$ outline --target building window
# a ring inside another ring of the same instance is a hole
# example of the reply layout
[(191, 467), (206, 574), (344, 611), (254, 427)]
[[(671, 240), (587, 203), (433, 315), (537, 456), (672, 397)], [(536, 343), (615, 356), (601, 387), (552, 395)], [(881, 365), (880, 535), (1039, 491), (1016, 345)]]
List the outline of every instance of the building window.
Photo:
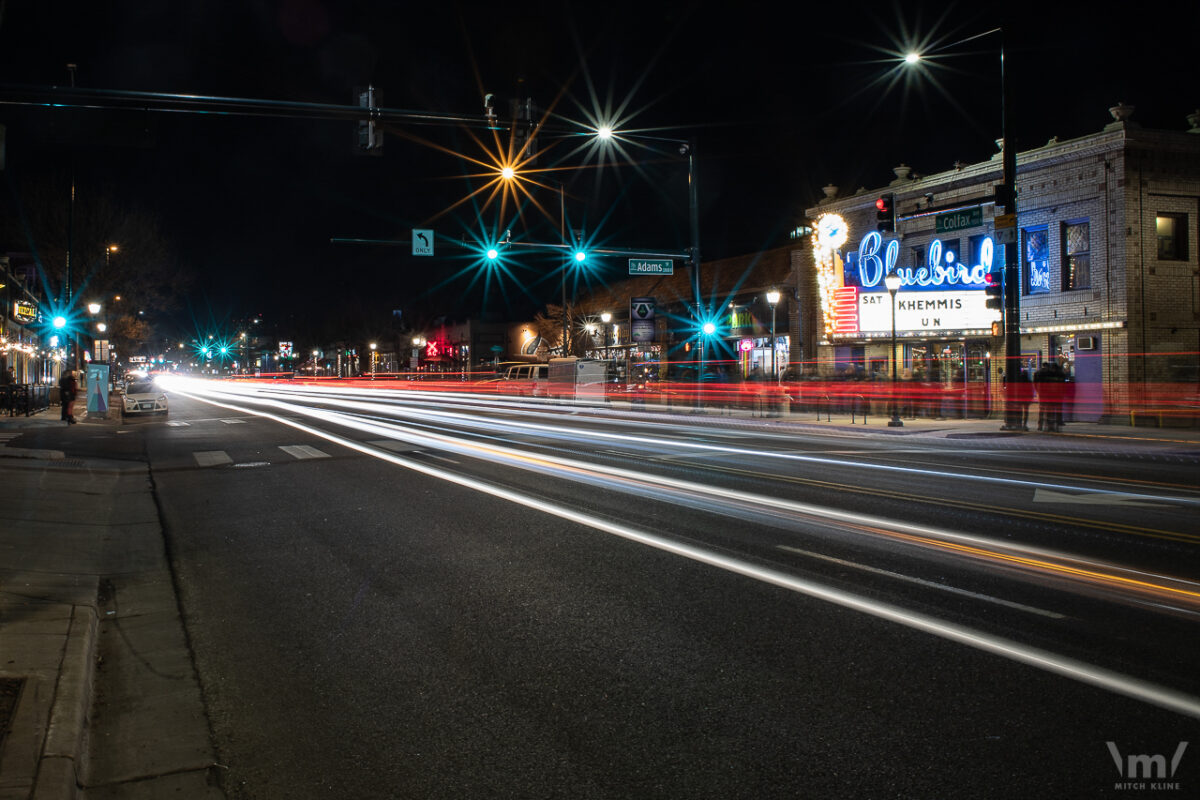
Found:
[(1035, 294), (1046, 293), (1050, 292), (1050, 273), (1048, 253), (1048, 232), (1046, 228), (1023, 230), (1024, 247), (1023, 252), (1024, 256), (1023, 260), (1024, 294)]
[(1090, 224), (1086, 221), (1063, 224), (1062, 241), (1063, 250), (1062, 271), (1062, 290), (1067, 291), (1090, 288)]
[(961, 259), (961, 254), (959, 249), (960, 239), (942, 239), (942, 251), (941, 264), (950, 265), (960, 263)]
[[(984, 240), (991, 237), (981, 235), (968, 237), (968, 244), (969, 252), (965, 261), (966, 265), (973, 267), (982, 263), (982, 253)], [(1001, 263), (1003, 262), (997, 262), (993, 255), (993, 264)]]
[(911, 247), (911, 259), (910, 263), (913, 268), (917, 269), (926, 265), (926, 249), (925, 245)]
[(1163, 260), (1184, 261), (1188, 259), (1187, 234), (1187, 214), (1159, 213), (1156, 217), (1157, 249), (1157, 258)]

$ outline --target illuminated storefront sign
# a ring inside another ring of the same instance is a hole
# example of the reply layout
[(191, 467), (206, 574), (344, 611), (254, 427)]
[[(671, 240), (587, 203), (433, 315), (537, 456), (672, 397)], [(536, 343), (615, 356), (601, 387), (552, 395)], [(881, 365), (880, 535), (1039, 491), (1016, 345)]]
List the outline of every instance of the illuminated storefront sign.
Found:
[(21, 323), (27, 323), (35, 321), (38, 315), (37, 308), (35, 304), (20, 300), (16, 300), (14, 304), (13, 315), (15, 320)]
[[(990, 328), (992, 322), (1000, 319), (1000, 312), (986, 307), (985, 278), (995, 259), (995, 246), (990, 236), (971, 240), (973, 252), (970, 261), (964, 261), (937, 239), (927, 246), (924, 265), (903, 267), (899, 263), (901, 246), (898, 240), (884, 241), (879, 232), (871, 231), (863, 237), (857, 250), (847, 253), (842, 264), (831, 247), (823, 251), (817, 238), (818, 278), (827, 335), (841, 338), (870, 337), (891, 332), (893, 303), (884, 285), (883, 277), (893, 270), (900, 276), (901, 285), (895, 299), (895, 329), (903, 335), (943, 335), (981, 332)], [(826, 275), (836, 263), (840, 268), (836, 276)]]

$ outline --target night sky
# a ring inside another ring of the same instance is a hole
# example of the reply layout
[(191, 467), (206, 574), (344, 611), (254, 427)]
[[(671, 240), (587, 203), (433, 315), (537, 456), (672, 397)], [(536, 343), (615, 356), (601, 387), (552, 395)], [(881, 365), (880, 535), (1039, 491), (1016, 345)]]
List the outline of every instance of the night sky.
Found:
[[(1195, 39), (1200, 3), (1155, 3), (1143, 18), (1107, 17), (1099, 4), (901, 3), (792, 4), (783, 10), (764, 4), (555, 3), (421, 4), (359, 0), (230, 0), (69, 2), (10, 0), (0, 4), (0, 84), (41, 86), (69, 84), (68, 63), (76, 63), (78, 87), (350, 104), (357, 86), (379, 86), (385, 108), (483, 115), (483, 94), (494, 93), (502, 121), (510, 98), (528, 97), (559, 126), (623, 106), (631, 127), (698, 143), (702, 254), (708, 260), (778, 245), (829, 182), (845, 191), (885, 185), (901, 161), (926, 174), (991, 157), (1000, 131), (999, 35), (950, 47), (924, 80), (897, 79), (896, 57), (918, 41), (933, 51), (998, 26), (1003, 9), (1013, 11), (1005, 35), (1019, 147), (1098, 132), (1119, 100), (1138, 107), (1134, 119), (1145, 126), (1185, 130), (1185, 115), (1200, 105)], [(542, 172), (535, 194), (548, 216), (530, 206), (500, 222), (498, 202), (481, 210), (486, 193), (441, 214), (483, 184), (481, 167), (452, 153), (485, 157), (474, 138), (490, 144), (487, 132), (447, 126), (387, 130), (382, 158), (355, 155), (353, 122), (112, 111), (76, 111), (3, 105), (0, 120), (8, 124), (8, 192), (19, 199), (24, 178), (73, 157), (86, 188), (156, 212), (181, 264), (196, 276), (195, 288), (168, 319), (184, 330), (205, 318), (230, 319), (258, 312), (305, 327), (374, 310), (402, 309), (414, 324), (440, 313), (463, 317), (484, 311), (519, 319), (559, 293), (555, 260), (528, 256), (488, 283), (452, 241), (498, 227), (533, 241), (556, 241), (561, 181), (570, 225), (611, 246), (680, 249), (688, 246), (686, 167), (668, 148), (635, 151), (639, 165)], [(407, 247), (331, 244), (332, 237), (401, 239), (414, 227), (433, 227), (441, 239), (436, 259), (414, 258)], [(538, 168), (579, 166), (569, 142), (544, 140)], [(618, 278), (625, 264), (618, 258), (595, 278)]]

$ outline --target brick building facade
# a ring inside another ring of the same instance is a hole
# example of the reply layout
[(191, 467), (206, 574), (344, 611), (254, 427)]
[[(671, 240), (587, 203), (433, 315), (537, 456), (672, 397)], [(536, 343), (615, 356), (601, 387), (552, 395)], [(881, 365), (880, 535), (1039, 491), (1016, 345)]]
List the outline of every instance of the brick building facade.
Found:
[[(1115, 120), (1098, 133), (1066, 141), (1051, 140), (1041, 147), (1018, 153), (1016, 243), (1019, 248), (1021, 350), (1027, 370), (1052, 357), (1062, 360), (1075, 383), (1081, 418), (1097, 418), (1157, 386), (1200, 382), (1200, 235), (1200, 119), (1191, 115), (1187, 132), (1145, 130), (1131, 120), (1132, 108), (1120, 106), (1110, 110)], [(843, 301), (853, 296), (860, 317), (829, 326), (835, 313), (833, 297), (818, 286), (819, 252), (806, 250), (797, 278), (801, 307), (815, 310), (813, 348), (804, 351), (813, 371), (828, 375), (847, 370), (889, 370), (893, 356), (890, 337), (880, 332), (875, 308), (888, 302), (878, 279), (881, 265), (904, 273), (907, 282), (896, 295), (905, 307), (946, 305), (982, 310), (980, 260), (1002, 267), (1004, 231), (998, 236), (993, 190), (1003, 180), (1000, 154), (988, 161), (922, 177), (902, 165), (890, 185), (839, 198), (834, 187), (826, 187), (826, 199), (808, 212), (814, 220), (831, 213), (843, 219), (848, 236), (836, 254)], [(999, 317), (976, 310), (936, 326), (937, 318), (896, 311), (898, 368), (905, 377), (921, 375), (997, 398), (1003, 361), (1003, 336), (992, 335), (991, 322)], [(896, 210), (895, 230), (868, 242), (877, 225), (876, 199), (891, 194)], [(929, 286), (947, 277), (946, 286)]]

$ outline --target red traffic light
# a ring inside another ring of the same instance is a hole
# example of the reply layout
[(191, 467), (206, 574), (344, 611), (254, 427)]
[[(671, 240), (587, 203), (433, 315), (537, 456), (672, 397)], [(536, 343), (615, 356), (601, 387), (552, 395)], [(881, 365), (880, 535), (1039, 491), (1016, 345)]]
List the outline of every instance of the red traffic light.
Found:
[(877, 198), (875, 205), (877, 209), (877, 230), (881, 232), (894, 232), (896, 228), (896, 220), (894, 198), (894, 194), (886, 194)]
[(985, 282), (986, 306), (989, 309), (999, 310), (1003, 308), (1003, 273), (998, 271), (986, 273), (984, 277)]

